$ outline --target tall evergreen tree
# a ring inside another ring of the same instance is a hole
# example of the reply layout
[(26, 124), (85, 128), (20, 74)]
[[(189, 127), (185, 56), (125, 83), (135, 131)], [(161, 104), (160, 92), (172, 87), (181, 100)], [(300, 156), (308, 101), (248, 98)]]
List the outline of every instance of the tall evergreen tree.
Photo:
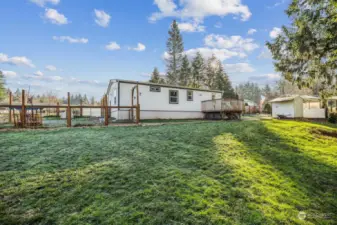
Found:
[(179, 77), (179, 73), (182, 63), (184, 48), (182, 36), (180, 33), (177, 22), (174, 20), (168, 33), (169, 33), (169, 37), (167, 41), (167, 52), (169, 56), (166, 60), (167, 62), (167, 83), (170, 84), (177, 84), (178, 82)]
[(191, 72), (190, 64), (188, 59), (187, 55), (184, 55), (182, 61), (182, 63), (179, 75), (179, 85), (182, 86), (187, 86), (190, 80)]
[(160, 74), (157, 67), (155, 67), (151, 75), (151, 78), (149, 82), (154, 83), (159, 83), (160, 79)]
[(83, 100), (83, 104), (89, 104), (89, 101), (86, 94), (85, 94), (82, 100)]
[(223, 92), (223, 97), (226, 98), (232, 98), (236, 97), (236, 95), (233, 88), (230, 80), (228, 75), (227, 74), (224, 69), (221, 61), (219, 60), (218, 59), (217, 65), (217, 69), (215, 77), (215, 83), (214, 88), (218, 90), (222, 90)]
[(208, 88), (209, 89), (214, 89), (216, 86), (216, 79), (217, 73), (219, 70), (219, 65), (217, 61), (217, 59), (213, 53), (212, 57), (207, 60), (207, 64), (205, 69), (205, 73), (203, 78), (204, 86)]
[(283, 27), (283, 32), (272, 42), (267, 44), (272, 54), (275, 61), (275, 66), (277, 71), (281, 72), (284, 78), (291, 82), (295, 82), (300, 88), (304, 87), (308, 87), (312, 88), (319, 79), (320, 85), (320, 93), (324, 100), (329, 96), (337, 92), (337, 66), (336, 62), (337, 56), (336, 46), (337, 40), (337, 12), (337, 5), (335, 0), (293, 0), (286, 12), (292, 21), (291, 27)]
[(161, 84), (166, 84), (166, 80), (164, 78), (160, 78), (158, 83)]
[(5, 79), (3, 74), (1, 70), (0, 73), (0, 101), (4, 99), (5, 99), (6, 92), (5, 89)]
[(204, 59), (200, 52), (197, 52), (196, 57), (193, 59), (192, 64), (192, 74), (190, 86), (194, 88), (200, 88), (201, 86), (205, 71), (205, 66)]
[(95, 98), (96, 97), (92, 96), (90, 102), (91, 105), (95, 105)]

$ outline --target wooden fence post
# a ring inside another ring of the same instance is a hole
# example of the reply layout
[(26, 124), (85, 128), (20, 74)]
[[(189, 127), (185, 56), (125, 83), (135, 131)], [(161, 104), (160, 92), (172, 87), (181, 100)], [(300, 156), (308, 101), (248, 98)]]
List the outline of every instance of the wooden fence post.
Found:
[(137, 109), (136, 107), (137, 112), (137, 116), (136, 123), (139, 124), (140, 120), (140, 103), (139, 105), (140, 99), (139, 100), (140, 95), (139, 90), (139, 86), (137, 83)]
[(68, 97), (67, 112), (67, 127), (71, 127), (71, 115), (70, 100), (70, 92), (68, 92)]
[(136, 110), (136, 123), (139, 124), (140, 122), (140, 106), (138, 103)]
[(9, 112), (9, 123), (12, 123), (12, 111), (11, 107), (12, 103), (12, 92), (9, 92), (9, 107), (10, 105)]
[(59, 102), (57, 102), (56, 115), (58, 117), (60, 117), (60, 113)]
[(81, 98), (80, 103), (80, 117), (84, 116), (83, 115), (83, 108), (82, 107), (83, 103)]
[(25, 101), (25, 90), (22, 90), (22, 99), (21, 114), (21, 125), (23, 129), (25, 126), (26, 116)]
[(108, 102), (107, 95), (104, 95), (104, 104), (105, 112), (104, 117), (105, 115), (105, 126), (108, 126), (109, 122), (109, 120), (108, 113), (109, 115), (108, 110)]
[[(131, 106), (133, 107), (134, 105), (134, 92), (135, 88), (133, 86), (131, 93)], [(132, 121), (134, 118), (134, 108), (132, 108), (130, 110), (130, 115), (131, 113), (130, 117)]]
[(104, 107), (103, 103), (103, 99), (102, 98), (100, 102), (101, 108), (100, 107), (101, 111), (101, 117), (103, 117), (104, 113), (104, 108), (102, 107)]

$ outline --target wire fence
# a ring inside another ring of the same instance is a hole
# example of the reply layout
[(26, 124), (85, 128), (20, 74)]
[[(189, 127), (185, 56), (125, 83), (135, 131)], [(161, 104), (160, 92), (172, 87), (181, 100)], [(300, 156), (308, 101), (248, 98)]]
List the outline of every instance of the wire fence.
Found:
[[(42, 103), (36, 102), (32, 99), (28, 99), (23, 89), (21, 99), (14, 99), (10, 92), (8, 99), (5, 101), (0, 102), (0, 129), (7, 128), (45, 128), (68, 127), (93, 126), (106, 126), (118, 123), (139, 123), (140, 105), (122, 106), (109, 106), (106, 94), (98, 104), (96, 103), (91, 104), (81, 101), (76, 103), (71, 101), (70, 93), (68, 93), (68, 99), (65, 104), (57, 102), (55, 103)], [(122, 112), (127, 112), (126, 117)]]

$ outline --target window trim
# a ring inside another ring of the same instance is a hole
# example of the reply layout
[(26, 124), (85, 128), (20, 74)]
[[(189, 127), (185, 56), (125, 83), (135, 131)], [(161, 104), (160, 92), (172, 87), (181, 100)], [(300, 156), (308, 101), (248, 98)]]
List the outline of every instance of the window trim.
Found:
[[(157, 92), (157, 93), (161, 92), (161, 87), (160, 86), (150, 85), (149, 88), (150, 92)], [(154, 89), (155, 90), (152, 89), (153, 87)]]
[[(194, 99), (194, 92), (191, 90), (187, 90), (187, 101), (193, 101)], [(191, 99), (189, 99), (190, 94), (189, 96), (190, 93), (191, 95)]]
[[(179, 90), (169, 90), (169, 104), (179, 104)], [(171, 100), (171, 94), (172, 92), (176, 92), (177, 94), (177, 96), (172, 96), (172, 97), (176, 97), (177, 101), (178, 102), (172, 102)]]

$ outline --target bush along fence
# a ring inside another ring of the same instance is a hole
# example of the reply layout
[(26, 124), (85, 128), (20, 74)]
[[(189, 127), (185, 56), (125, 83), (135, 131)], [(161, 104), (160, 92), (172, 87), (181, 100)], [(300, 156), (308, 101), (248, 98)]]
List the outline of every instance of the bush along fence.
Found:
[[(13, 127), (22, 128), (57, 127), (65, 127), (87, 126), (102, 125), (107, 126), (114, 123), (134, 123), (138, 124), (140, 121), (140, 107), (138, 99), (136, 103), (134, 104), (133, 98), (130, 106), (113, 106), (108, 104), (108, 96), (104, 95), (99, 104), (83, 104), (82, 100), (79, 104), (71, 104), (70, 95), (68, 91), (66, 104), (61, 104), (57, 102), (53, 104), (43, 103), (34, 103), (34, 99), (28, 97), (23, 89), (20, 101), (13, 104), (13, 98), (12, 93), (9, 93), (8, 103), (0, 104), (0, 128), (9, 128)], [(113, 117), (112, 111), (118, 111), (121, 109), (129, 109), (129, 119), (121, 121), (117, 118)], [(139, 94), (138, 87), (135, 88)]]

